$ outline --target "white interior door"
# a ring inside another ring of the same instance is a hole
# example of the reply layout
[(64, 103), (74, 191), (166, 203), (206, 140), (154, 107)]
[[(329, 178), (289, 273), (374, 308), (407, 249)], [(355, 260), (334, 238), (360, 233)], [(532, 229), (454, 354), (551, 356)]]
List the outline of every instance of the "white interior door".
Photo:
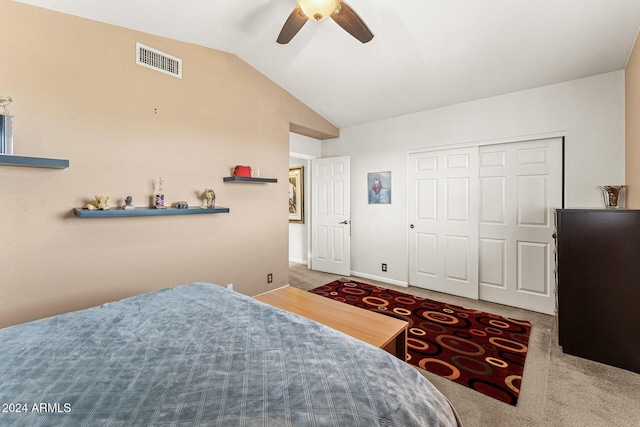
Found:
[(311, 183), (312, 187), (311, 220), (311, 269), (326, 272), (348, 276), (350, 275), (350, 156), (341, 157), (314, 159), (311, 165), (312, 172)]
[(409, 234), (409, 284), (438, 291), (475, 299), (478, 298), (478, 221), (477, 217), (478, 147), (411, 154), (409, 160), (409, 177), (410, 181), (409, 212), (410, 229)]
[(479, 295), (480, 299), (550, 314), (554, 313), (555, 307), (553, 270), (554, 262), (553, 244), (554, 209), (562, 207), (562, 138), (541, 140), (480, 147), (479, 256)]

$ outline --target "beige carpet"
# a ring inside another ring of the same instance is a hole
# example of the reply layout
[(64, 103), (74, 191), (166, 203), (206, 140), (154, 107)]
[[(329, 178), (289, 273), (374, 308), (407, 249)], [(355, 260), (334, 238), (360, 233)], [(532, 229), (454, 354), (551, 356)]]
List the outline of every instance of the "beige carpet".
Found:
[[(466, 299), (412, 287), (406, 288), (361, 278), (357, 280), (441, 301), (515, 318), (532, 321), (532, 329), (518, 404), (514, 407), (486, 396), (468, 388), (418, 368), (454, 405), (465, 427), (518, 427), (537, 426), (614, 427), (640, 427), (640, 374), (564, 354), (557, 343), (557, 326), (555, 317), (492, 303)], [(290, 263), (289, 285), (308, 290), (342, 277), (330, 274), (315, 272), (307, 269), (306, 265)]]

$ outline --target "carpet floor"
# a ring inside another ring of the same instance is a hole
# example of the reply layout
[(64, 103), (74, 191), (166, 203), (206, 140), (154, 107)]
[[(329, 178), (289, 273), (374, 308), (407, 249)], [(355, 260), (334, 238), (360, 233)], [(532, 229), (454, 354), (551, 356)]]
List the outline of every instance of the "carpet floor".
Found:
[[(398, 286), (354, 274), (352, 279), (414, 295), (497, 314), (506, 317), (530, 320), (532, 326), (522, 383), (517, 406), (509, 405), (416, 366), (416, 369), (431, 382), (453, 403), (465, 427), (637, 427), (640, 416), (640, 374), (562, 353), (558, 340), (557, 317), (485, 301), (468, 299), (415, 287)], [(309, 290), (346, 277), (341, 275), (314, 271), (304, 264), (289, 262), (289, 284), (303, 290)]]

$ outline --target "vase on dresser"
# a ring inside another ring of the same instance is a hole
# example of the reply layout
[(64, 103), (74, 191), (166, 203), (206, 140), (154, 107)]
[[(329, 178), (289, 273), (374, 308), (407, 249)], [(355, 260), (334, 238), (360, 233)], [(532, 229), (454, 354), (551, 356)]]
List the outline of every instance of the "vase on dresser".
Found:
[(623, 203), (623, 194), (626, 187), (625, 185), (608, 185), (600, 187), (603, 193), (604, 203), (606, 208), (611, 209), (617, 209), (624, 208)]

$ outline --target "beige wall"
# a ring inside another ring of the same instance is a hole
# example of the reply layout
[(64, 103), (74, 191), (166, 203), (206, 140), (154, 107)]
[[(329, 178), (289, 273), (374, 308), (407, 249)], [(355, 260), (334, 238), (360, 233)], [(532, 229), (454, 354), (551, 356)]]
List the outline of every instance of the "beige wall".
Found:
[[(1, 1), (0, 94), (14, 97), (9, 111), (14, 117), (14, 152), (18, 155), (70, 159), (70, 168), (59, 170), (0, 166), (0, 327), (90, 306), (144, 292), (195, 281), (207, 281), (224, 285), (233, 281), (236, 291), (252, 295), (288, 283), (288, 228), (287, 199), (289, 128), (317, 135), (338, 136), (337, 129), (251, 67), (233, 55), (12, 2)], [(210, 186), (216, 191), (218, 205), (231, 208), (230, 214), (99, 219), (77, 219), (71, 209), (81, 206), (98, 194), (110, 196), (110, 205), (119, 206), (129, 194), (137, 206), (148, 206), (159, 177), (164, 177), (167, 204), (186, 199), (190, 205), (200, 205), (202, 189)], [(183, 79), (178, 79), (134, 64), (136, 41), (183, 59)], [(278, 184), (224, 184), (222, 179), (235, 164), (248, 164), (260, 169), (261, 176), (278, 178)], [(274, 284), (266, 285), (267, 272), (274, 275)]]
[(640, 44), (636, 38), (636, 42), (631, 54), (625, 70), (625, 126), (626, 130), (625, 141), (625, 182), (628, 187), (626, 196), (627, 200), (626, 207), (632, 209), (640, 209)]

